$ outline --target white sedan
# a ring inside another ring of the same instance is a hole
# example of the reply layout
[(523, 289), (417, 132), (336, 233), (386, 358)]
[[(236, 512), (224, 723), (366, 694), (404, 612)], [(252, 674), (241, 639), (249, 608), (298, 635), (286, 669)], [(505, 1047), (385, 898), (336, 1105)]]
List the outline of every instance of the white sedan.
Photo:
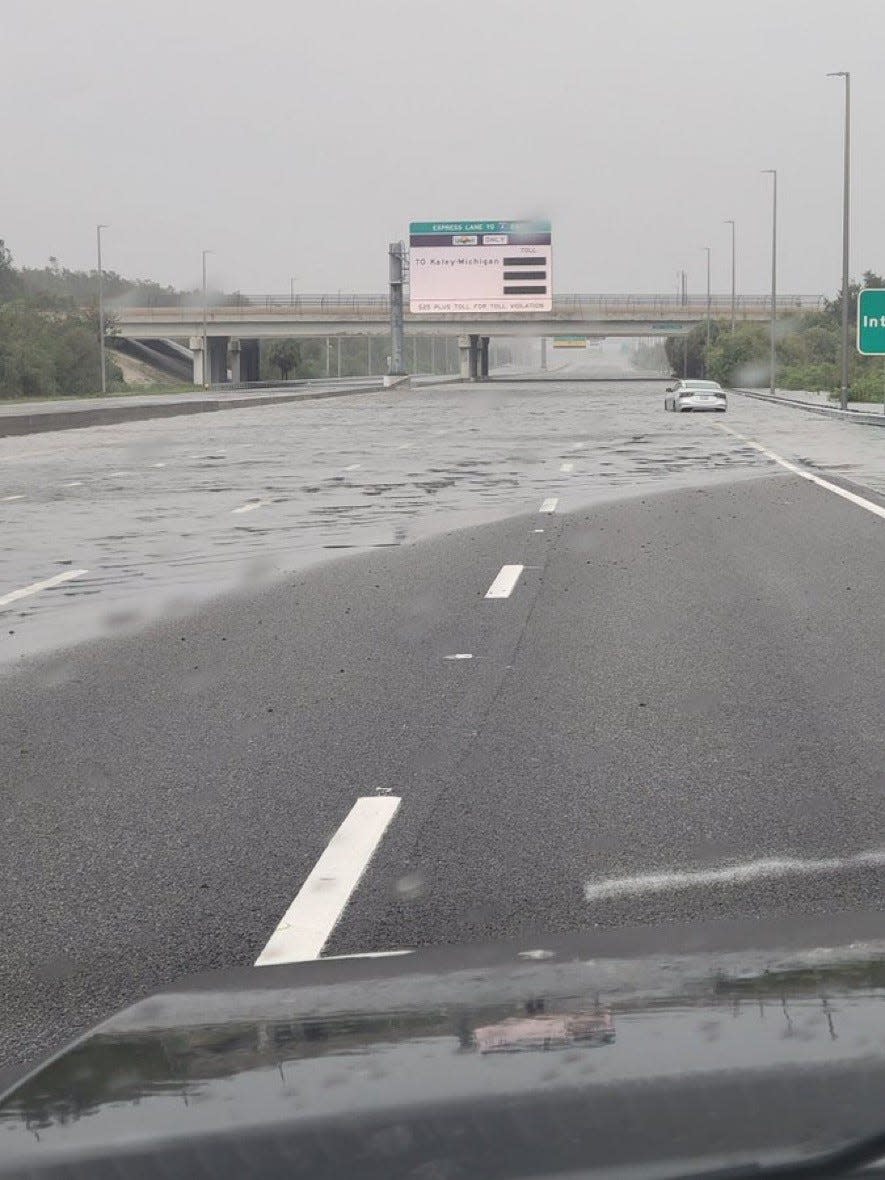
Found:
[(679, 381), (676, 385), (666, 388), (665, 409), (678, 412), (687, 411), (713, 411), (726, 412), (727, 402), (725, 392), (717, 382), (689, 379)]

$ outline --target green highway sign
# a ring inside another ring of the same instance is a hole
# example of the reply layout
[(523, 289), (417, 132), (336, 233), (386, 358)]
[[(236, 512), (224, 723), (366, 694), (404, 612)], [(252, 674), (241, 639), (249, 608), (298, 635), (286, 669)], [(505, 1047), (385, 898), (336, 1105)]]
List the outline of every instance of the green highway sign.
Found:
[(885, 355), (885, 289), (865, 288), (859, 292), (857, 319), (857, 351), (864, 355)]

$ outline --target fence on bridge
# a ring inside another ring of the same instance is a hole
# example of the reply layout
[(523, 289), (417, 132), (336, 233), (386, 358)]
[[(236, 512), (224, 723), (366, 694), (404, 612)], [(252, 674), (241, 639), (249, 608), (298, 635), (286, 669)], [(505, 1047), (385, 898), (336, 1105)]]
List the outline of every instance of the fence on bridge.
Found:
[[(575, 316), (601, 319), (643, 315), (698, 318), (707, 312), (707, 296), (690, 296), (684, 301), (676, 294), (576, 294), (554, 295), (552, 316)], [(246, 294), (238, 292), (224, 297), (212, 296), (210, 306), (214, 309), (222, 308), (310, 315), (319, 312), (343, 312), (381, 316), (390, 312), (387, 294), (300, 294), (293, 297), (288, 294)], [(782, 313), (822, 309), (825, 297), (821, 295), (786, 295), (777, 296), (777, 312)], [(734, 301), (738, 319), (770, 314), (771, 295), (740, 295)], [(184, 293), (173, 304), (158, 301), (130, 309), (122, 300), (118, 305), (121, 310), (132, 311), (178, 308), (191, 310), (202, 309), (202, 297), (197, 293)], [(713, 315), (719, 317), (731, 315), (731, 295), (711, 295), (709, 306)]]

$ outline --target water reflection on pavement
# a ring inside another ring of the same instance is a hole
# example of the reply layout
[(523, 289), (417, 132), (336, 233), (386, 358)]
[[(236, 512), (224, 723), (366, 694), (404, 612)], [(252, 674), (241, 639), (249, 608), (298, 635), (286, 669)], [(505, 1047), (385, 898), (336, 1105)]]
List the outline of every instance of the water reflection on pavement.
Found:
[[(251, 588), (274, 576), (349, 552), (407, 543), (429, 535), (538, 509), (541, 499), (556, 496), (561, 512), (647, 491), (758, 476), (779, 470), (775, 464), (718, 427), (714, 417), (664, 414), (662, 382), (511, 384), (499, 381), (488, 386), (446, 385), (281, 406), (151, 421), (0, 440), (0, 596), (75, 567), (88, 573), (0, 608), (0, 661), (5, 662), (184, 610), (218, 593)], [(784, 455), (885, 491), (885, 433), (733, 396), (727, 423)]]

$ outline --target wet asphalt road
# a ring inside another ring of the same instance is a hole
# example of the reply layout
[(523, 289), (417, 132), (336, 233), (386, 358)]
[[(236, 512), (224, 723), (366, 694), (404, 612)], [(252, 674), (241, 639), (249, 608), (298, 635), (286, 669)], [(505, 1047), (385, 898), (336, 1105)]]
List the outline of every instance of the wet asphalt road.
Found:
[[(883, 873), (884, 519), (788, 472), (744, 439), (851, 486), (872, 504), (885, 504), (884, 433), (734, 397), (727, 419), (664, 414), (661, 384), (599, 384), (453, 386), (103, 428), (0, 441), (0, 596), (69, 569), (89, 572), (3, 608), (0, 682), (4, 938), (0, 944), (0, 1058), (9, 1068), (42, 1053), (122, 1004), (192, 971), (252, 962), (357, 797), (391, 792), (404, 800), (325, 952), (350, 953), (437, 943), (524, 937), (536, 945), (546, 931), (748, 914), (879, 907)], [(510, 598), (483, 597), (502, 565), (525, 566)]]

